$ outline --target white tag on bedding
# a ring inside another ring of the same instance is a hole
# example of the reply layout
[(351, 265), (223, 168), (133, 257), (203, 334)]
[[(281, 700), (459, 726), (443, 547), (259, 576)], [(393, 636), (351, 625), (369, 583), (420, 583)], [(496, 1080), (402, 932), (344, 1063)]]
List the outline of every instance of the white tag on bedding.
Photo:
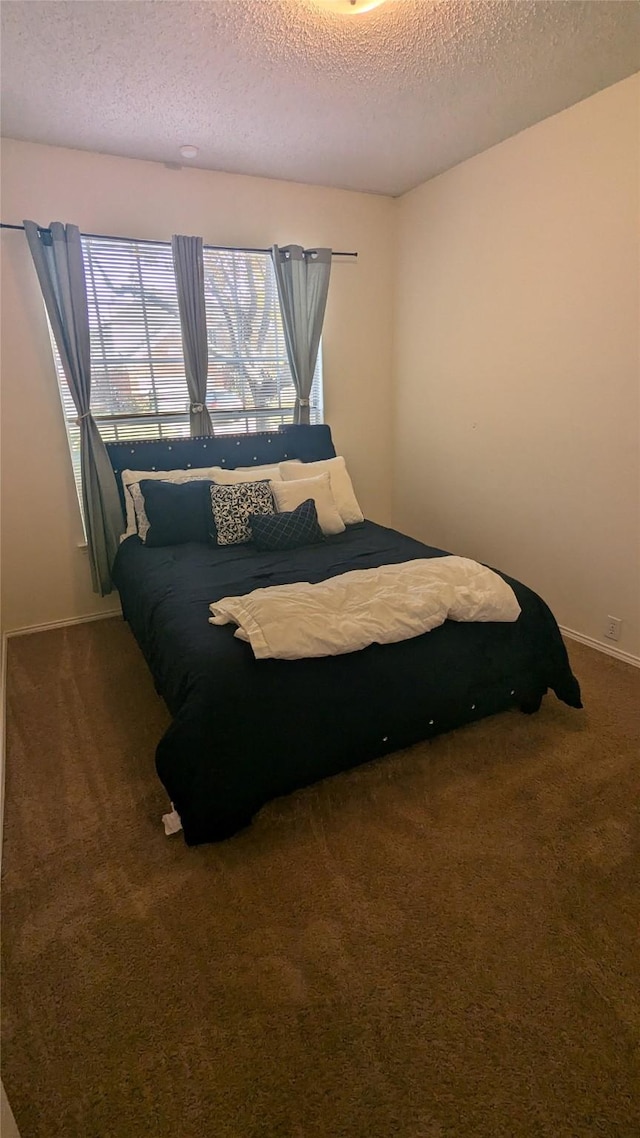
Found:
[(164, 827), (166, 836), (169, 836), (182, 830), (182, 825), (180, 817), (176, 810), (173, 807), (173, 803), (171, 803), (172, 808), (171, 812), (162, 816), (162, 820)]

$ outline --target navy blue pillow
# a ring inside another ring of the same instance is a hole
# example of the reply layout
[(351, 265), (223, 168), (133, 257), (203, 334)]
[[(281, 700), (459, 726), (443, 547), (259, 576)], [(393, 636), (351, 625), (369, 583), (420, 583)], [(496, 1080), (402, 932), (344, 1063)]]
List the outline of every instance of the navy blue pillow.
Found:
[(211, 480), (197, 480), (181, 483), (175, 483), (161, 480), (145, 479), (140, 482), (140, 490), (144, 499), (146, 515), (150, 524), (145, 544), (151, 547), (167, 546), (192, 542), (208, 543), (213, 523), (210, 500)]
[(269, 551), (288, 550), (307, 545), (318, 543), (325, 539), (318, 522), (316, 506), (313, 499), (306, 499), (295, 510), (266, 516), (250, 515), (249, 522), (253, 541), (258, 551)]

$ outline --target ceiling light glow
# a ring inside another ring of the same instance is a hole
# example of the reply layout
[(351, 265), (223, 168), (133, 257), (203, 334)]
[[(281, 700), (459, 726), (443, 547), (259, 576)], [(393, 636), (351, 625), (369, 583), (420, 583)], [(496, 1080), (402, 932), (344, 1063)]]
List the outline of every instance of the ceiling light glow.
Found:
[(352, 15), (364, 13), (378, 7), (386, 1), (384, 0), (316, 0), (324, 8), (337, 14), (346, 15)]
[(192, 159), (196, 157), (199, 152), (199, 148), (194, 145), (189, 144), (180, 146), (179, 152), (182, 157), (186, 159)]

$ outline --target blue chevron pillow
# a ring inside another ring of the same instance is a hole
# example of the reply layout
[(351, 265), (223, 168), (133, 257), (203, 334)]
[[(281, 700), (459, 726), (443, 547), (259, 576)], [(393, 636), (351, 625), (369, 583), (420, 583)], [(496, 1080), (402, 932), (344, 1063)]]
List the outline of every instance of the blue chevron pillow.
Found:
[(249, 522), (253, 542), (259, 551), (280, 551), (293, 549), (302, 546), (318, 543), (325, 539), (318, 522), (316, 506), (313, 499), (306, 499), (293, 511), (283, 512), (269, 516), (250, 515)]

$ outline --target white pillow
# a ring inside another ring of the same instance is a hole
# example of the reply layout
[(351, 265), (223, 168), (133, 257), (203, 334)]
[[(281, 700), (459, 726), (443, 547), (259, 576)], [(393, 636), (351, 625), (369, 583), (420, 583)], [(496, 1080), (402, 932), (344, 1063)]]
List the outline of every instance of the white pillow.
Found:
[(276, 481), (282, 481), (278, 465), (273, 466), (256, 466), (245, 468), (226, 469), (217, 467), (218, 473), (211, 477), (217, 484), (227, 485), (265, 480)]
[[(144, 508), (144, 499), (141, 493), (133, 490), (134, 485), (145, 479), (163, 480), (178, 483), (201, 479), (214, 481), (223, 484), (231, 484), (261, 480), (281, 480), (279, 466), (259, 466), (238, 470), (228, 470), (218, 466), (203, 468), (177, 469), (164, 471), (139, 471), (125, 470), (121, 472), (126, 511), (126, 529), (120, 540), (138, 534), (144, 542), (149, 525)], [(140, 532), (141, 527), (144, 533)]]
[(345, 525), (341, 518), (332, 493), (329, 473), (324, 473), (316, 477), (292, 481), (271, 482), (271, 489), (279, 512), (292, 511), (305, 500), (313, 499), (315, 503), (320, 527), (325, 535), (342, 533), (345, 529)]
[[(214, 480), (220, 469), (219, 467), (179, 469), (163, 471), (142, 471), (122, 470), (121, 475), (126, 511), (126, 529), (120, 540), (127, 538), (138, 533), (138, 529), (132, 486), (146, 479), (170, 481), (176, 483), (180, 483), (192, 480)], [(140, 493), (138, 499), (144, 514), (144, 500)], [(144, 520), (148, 529), (149, 524), (144, 515)]]
[(312, 478), (322, 473), (328, 473), (330, 477), (331, 487), (337, 508), (344, 523), (352, 524), (364, 521), (364, 517), (356, 498), (351, 479), (347, 470), (345, 460), (341, 455), (332, 459), (304, 463), (298, 460), (292, 460), (280, 463), (280, 472), (284, 480), (303, 479)]

